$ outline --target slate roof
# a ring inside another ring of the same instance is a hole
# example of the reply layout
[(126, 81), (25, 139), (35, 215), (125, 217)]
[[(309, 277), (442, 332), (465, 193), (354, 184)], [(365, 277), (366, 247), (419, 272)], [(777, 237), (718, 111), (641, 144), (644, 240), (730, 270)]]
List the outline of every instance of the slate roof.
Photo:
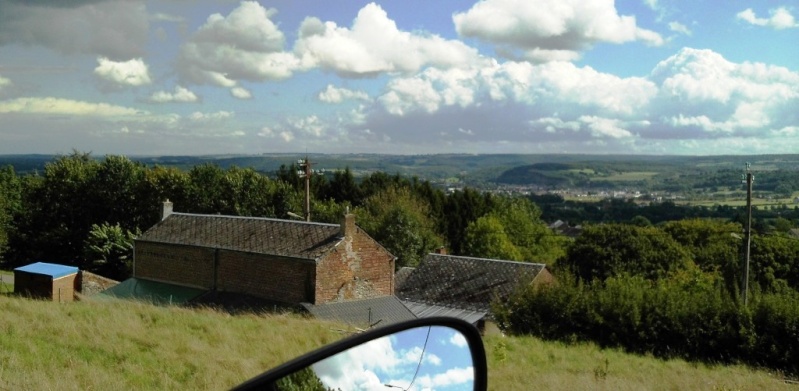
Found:
[(471, 310), (489, 312), (491, 304), (496, 298), (505, 299), (514, 291), (519, 284), (529, 284), (546, 266), (541, 264), (437, 254), (428, 254), (397, 290), (397, 295), (401, 300)]
[(411, 301), (403, 301), (404, 305), (419, 318), (436, 317), (453, 317), (461, 319), (473, 325), (477, 325), (479, 321), (487, 316), (486, 311), (479, 311), (455, 308), (431, 304), (419, 303)]
[(402, 267), (394, 273), (394, 281), (395, 287), (394, 285), (395, 295), (399, 287), (403, 285), (414, 269), (413, 267)]
[(267, 218), (173, 213), (138, 237), (139, 241), (187, 245), (264, 254), (287, 257), (315, 260), (331, 251), (341, 240), (340, 225)]
[(341, 302), (332, 302), (319, 305), (314, 305), (307, 303), (302, 303), (302, 306), (308, 310), (311, 314), (318, 318), (338, 321), (361, 327), (368, 327), (372, 325), (376, 327), (381, 327), (390, 324), (418, 318), (395, 296), (392, 295), (375, 298)]

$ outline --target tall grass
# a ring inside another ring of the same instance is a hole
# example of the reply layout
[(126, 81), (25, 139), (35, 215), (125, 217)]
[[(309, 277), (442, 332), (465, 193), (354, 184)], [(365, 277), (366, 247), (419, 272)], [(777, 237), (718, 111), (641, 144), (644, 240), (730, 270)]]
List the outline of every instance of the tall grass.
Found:
[[(226, 389), (298, 355), (343, 337), (341, 325), (306, 318), (296, 315), (231, 315), (213, 310), (160, 307), (129, 301), (80, 302), (61, 304), (0, 295), (0, 390), (50, 390), (169, 389), (215, 390)], [(489, 335), (484, 340), (489, 362), (489, 388), (493, 390), (529, 390), (596, 389), (617, 390), (676, 389), (683, 390), (790, 389), (778, 377), (739, 366), (718, 367), (626, 354), (618, 350), (604, 350), (592, 344), (565, 345), (557, 342), (544, 342), (536, 338)]]
[(0, 296), (0, 390), (9, 389), (226, 389), (300, 354), (341, 338), (341, 334), (335, 331), (339, 326), (289, 315), (243, 315), (233, 316), (211, 310), (164, 307), (125, 301), (97, 302), (81, 302), (62, 304)]

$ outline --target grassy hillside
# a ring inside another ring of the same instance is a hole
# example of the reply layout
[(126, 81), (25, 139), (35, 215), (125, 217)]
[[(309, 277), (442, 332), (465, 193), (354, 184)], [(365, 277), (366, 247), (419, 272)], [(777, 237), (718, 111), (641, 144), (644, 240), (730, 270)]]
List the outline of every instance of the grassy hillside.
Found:
[[(335, 324), (307, 319), (294, 315), (230, 315), (210, 310), (156, 307), (145, 304), (119, 301), (58, 304), (0, 296), (0, 389), (226, 389), (292, 357), (343, 337)], [(667, 389), (682, 390), (796, 389), (775, 376), (741, 367), (711, 367), (674, 360), (665, 361), (625, 354), (614, 350), (602, 350), (592, 345), (567, 346), (527, 337), (508, 337), (493, 335), (484, 339), (489, 358), (489, 387), (496, 390), (563, 389), (592, 389), (625, 390)]]

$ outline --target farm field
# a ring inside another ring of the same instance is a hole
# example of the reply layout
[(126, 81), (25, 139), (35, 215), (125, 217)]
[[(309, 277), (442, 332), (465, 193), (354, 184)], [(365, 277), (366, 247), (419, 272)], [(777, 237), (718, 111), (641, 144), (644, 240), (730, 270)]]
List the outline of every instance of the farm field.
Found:
[[(293, 357), (344, 337), (342, 325), (314, 320), (292, 314), (259, 315), (255, 314), (233, 315), (209, 309), (191, 309), (172, 307), (157, 307), (144, 303), (123, 301), (77, 302), (64, 305), (0, 295), (0, 347), (0, 389), (197, 389), (208, 390), (225, 389)], [(601, 349), (592, 344), (569, 345), (527, 337), (506, 336), (496, 333), (484, 338), (489, 370), (489, 390), (526, 390), (533, 386), (542, 390), (600, 389), (615, 390), (732, 390), (743, 389), (796, 390), (778, 375), (742, 366), (720, 366), (632, 355), (616, 350)]]

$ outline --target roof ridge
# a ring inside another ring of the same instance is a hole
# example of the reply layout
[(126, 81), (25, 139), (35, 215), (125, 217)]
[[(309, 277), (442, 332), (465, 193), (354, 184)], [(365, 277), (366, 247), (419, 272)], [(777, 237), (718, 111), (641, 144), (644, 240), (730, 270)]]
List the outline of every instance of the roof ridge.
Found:
[(247, 216), (222, 215), (214, 214), (201, 214), (177, 212), (172, 212), (167, 218), (176, 215), (192, 217), (224, 218), (248, 220), (258, 220), (299, 224), (304, 225), (315, 225), (329, 227), (339, 227), (340, 224), (316, 222), (311, 222), (296, 220), (272, 218), (267, 217)]
[(474, 260), (494, 262), (502, 263), (515, 264), (526, 264), (540, 266), (546, 266), (546, 264), (535, 262), (505, 260), (486, 258), (475, 257), (446, 254), (428, 253), (427, 256), (454, 258), (468, 260)]

